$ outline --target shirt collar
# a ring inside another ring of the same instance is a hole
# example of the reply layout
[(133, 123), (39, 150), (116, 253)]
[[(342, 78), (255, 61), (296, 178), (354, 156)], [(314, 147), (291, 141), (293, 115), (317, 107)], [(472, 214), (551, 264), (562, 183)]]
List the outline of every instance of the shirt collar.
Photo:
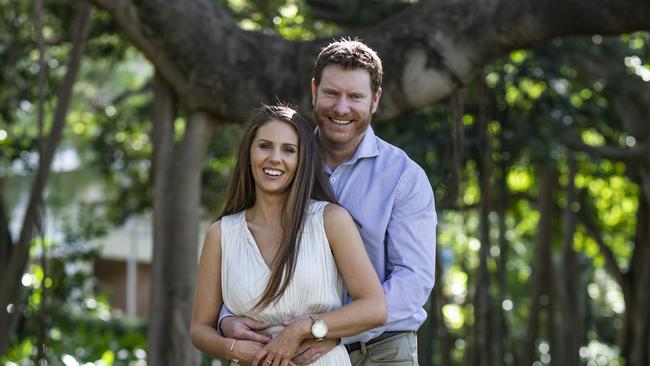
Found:
[(349, 162), (353, 163), (362, 158), (374, 157), (380, 155), (377, 146), (376, 137), (373, 129), (369, 124), (363, 138), (360, 143), (352, 158)]
[[(379, 155), (379, 152), (376, 141), (376, 136), (373, 129), (371, 125), (368, 125), (365, 134), (351, 159), (344, 163), (353, 163), (362, 158), (374, 157)], [(317, 139), (320, 132), (318, 125), (314, 131)]]

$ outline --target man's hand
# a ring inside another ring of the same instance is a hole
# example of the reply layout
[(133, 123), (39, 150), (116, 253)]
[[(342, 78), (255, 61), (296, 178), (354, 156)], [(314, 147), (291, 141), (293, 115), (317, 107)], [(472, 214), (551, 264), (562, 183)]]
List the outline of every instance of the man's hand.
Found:
[(301, 343), (296, 353), (296, 356), (292, 360), (297, 366), (301, 366), (310, 364), (314, 362), (334, 348), (337, 344), (337, 339), (326, 339), (322, 341), (316, 341), (309, 339), (311, 340), (306, 340)]
[(241, 340), (243, 341), (238, 340), (235, 345), (233, 351), (232, 358), (238, 359), (239, 363), (244, 366), (251, 365), (255, 356), (260, 350), (264, 348), (264, 345), (258, 342), (249, 341)]
[(240, 340), (247, 340), (254, 341), (266, 344), (272, 339), (269, 336), (263, 335), (256, 332), (257, 331), (265, 330), (270, 325), (245, 317), (229, 316), (222, 319), (220, 326), (224, 336)]

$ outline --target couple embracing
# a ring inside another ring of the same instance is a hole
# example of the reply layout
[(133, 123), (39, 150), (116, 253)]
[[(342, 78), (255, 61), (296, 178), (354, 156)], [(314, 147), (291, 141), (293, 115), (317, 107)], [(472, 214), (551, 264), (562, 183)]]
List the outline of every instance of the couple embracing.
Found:
[(225, 207), (206, 235), (200, 259), (191, 330), (193, 344), (203, 352), (241, 365), (417, 365), (417, 330), (427, 317), (423, 307), (433, 287), (435, 267), (435, 230), (437, 221), (432, 190), (425, 172), (401, 150), (376, 137), (369, 123), (381, 97), (382, 64), (375, 52), (360, 41), (339, 40), (322, 49), (316, 61), (312, 83), (312, 97), (317, 131), (292, 109), (282, 105), (264, 106), (257, 110), (244, 132)]

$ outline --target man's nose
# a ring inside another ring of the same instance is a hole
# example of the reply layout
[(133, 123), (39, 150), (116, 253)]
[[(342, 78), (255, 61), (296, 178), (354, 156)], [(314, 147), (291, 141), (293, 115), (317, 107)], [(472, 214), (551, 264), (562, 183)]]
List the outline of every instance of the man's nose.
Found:
[(340, 115), (346, 114), (350, 111), (350, 107), (348, 99), (344, 97), (338, 97), (336, 101), (333, 108), (335, 112), (336, 113)]

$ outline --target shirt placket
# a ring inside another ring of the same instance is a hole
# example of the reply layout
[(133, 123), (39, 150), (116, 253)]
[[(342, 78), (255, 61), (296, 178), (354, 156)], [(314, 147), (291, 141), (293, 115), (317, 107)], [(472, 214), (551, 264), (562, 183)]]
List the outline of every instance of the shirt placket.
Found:
[(330, 174), (328, 179), (336, 198), (339, 200), (343, 184), (343, 176), (348, 168), (350, 164), (345, 163), (340, 165)]

